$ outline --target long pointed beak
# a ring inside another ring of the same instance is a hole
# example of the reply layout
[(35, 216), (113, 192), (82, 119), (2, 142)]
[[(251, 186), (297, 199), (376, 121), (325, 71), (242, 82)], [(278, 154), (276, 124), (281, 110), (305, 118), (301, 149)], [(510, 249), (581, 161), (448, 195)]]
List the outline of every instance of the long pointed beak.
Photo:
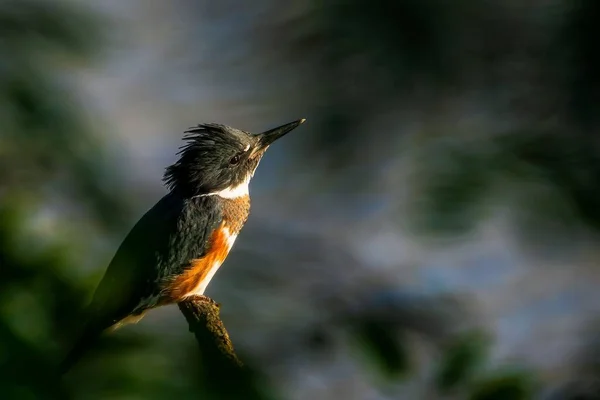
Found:
[(289, 123), (255, 135), (259, 138), (259, 145), (261, 149), (264, 149), (274, 142), (276, 140), (282, 137), (300, 125), (305, 122), (305, 119), (301, 119), (296, 121)]

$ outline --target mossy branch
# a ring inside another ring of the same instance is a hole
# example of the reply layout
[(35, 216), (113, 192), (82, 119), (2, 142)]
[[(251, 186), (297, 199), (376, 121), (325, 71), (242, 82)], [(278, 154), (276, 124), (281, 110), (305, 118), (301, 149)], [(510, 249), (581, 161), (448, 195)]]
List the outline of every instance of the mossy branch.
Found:
[(261, 386), (257, 375), (244, 366), (237, 356), (227, 331), (220, 317), (220, 306), (213, 300), (205, 296), (193, 296), (177, 304), (188, 322), (190, 332), (194, 333), (195, 337), (200, 349), (200, 356), (202, 368), (203, 388), (206, 392), (203, 398), (216, 398), (260, 400), (270, 398), (259, 387)]
[(180, 309), (189, 324), (190, 332), (194, 333), (204, 359), (205, 358), (223, 358), (223, 361), (231, 363), (233, 366), (242, 367), (242, 364), (235, 352), (227, 331), (220, 317), (220, 305), (213, 300), (205, 296), (194, 296), (182, 302), (178, 303)]

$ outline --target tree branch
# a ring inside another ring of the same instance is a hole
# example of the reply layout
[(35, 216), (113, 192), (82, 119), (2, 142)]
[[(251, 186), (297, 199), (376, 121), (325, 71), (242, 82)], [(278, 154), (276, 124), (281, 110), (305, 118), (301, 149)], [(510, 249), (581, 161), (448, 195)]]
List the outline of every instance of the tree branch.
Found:
[(219, 316), (220, 306), (213, 300), (205, 296), (193, 296), (177, 304), (189, 324), (189, 330), (194, 334), (200, 348), (200, 354), (202, 370), (204, 397), (219, 399), (223, 398), (234, 399), (262, 400), (271, 397), (259, 388), (261, 384), (259, 377), (254, 372), (243, 366), (235, 352), (227, 331)]
[(242, 364), (235, 352), (227, 331), (219, 315), (220, 311), (220, 305), (213, 300), (205, 296), (194, 296), (184, 301), (179, 303), (178, 306), (188, 322), (190, 330), (194, 334), (202, 352), (205, 358), (210, 355), (216, 357), (223, 358), (223, 361), (231, 363), (233, 366), (242, 367)]

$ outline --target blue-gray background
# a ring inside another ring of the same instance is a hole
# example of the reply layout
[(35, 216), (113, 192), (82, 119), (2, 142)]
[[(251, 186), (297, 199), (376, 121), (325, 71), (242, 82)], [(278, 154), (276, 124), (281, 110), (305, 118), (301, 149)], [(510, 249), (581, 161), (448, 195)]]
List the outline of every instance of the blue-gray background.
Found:
[[(5, 0), (0, 5), (0, 140), (0, 271), (6, 271), (0, 285), (0, 364), (8, 398), (44, 398), (51, 389), (40, 376), (67, 348), (69, 334), (77, 325), (76, 311), (85, 304), (119, 243), (136, 219), (165, 193), (160, 181), (164, 167), (174, 161), (183, 130), (199, 122), (218, 122), (255, 132), (305, 117), (307, 123), (270, 148), (251, 185), (253, 213), (230, 258), (213, 280), (206, 294), (221, 302), (224, 321), (241, 356), (261, 371), (283, 399), (465, 398), (485, 383), (508, 374), (525, 398), (598, 392), (597, 317), (600, 307), (598, 248), (600, 168), (597, 106), (600, 99), (600, 59), (595, 50), (600, 9), (595, 1), (444, 1), (440, 0), (228, 1)], [(194, 398), (194, 378), (185, 372), (195, 345), (176, 306), (151, 312), (142, 322), (114, 334), (104, 350), (95, 351), (63, 382), (52, 383), (80, 398)], [(377, 316), (388, 324), (411, 361), (408, 370), (382, 382), (349, 328), (335, 317), (354, 313)], [(485, 360), (453, 388), (443, 391), (435, 377), (446, 343), (473, 331), (486, 338)]]

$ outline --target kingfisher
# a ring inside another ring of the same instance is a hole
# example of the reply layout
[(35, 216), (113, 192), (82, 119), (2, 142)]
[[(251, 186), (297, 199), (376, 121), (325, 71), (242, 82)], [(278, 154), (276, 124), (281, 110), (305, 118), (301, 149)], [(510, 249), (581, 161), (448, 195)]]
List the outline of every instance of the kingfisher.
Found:
[(60, 373), (64, 374), (75, 364), (103, 332), (115, 330), (125, 324), (138, 322), (149, 309), (180, 302), (191, 296), (203, 295), (209, 283), (227, 257), (250, 212), (249, 184), (263, 156), (271, 144), (303, 123), (305, 118), (256, 134), (219, 124), (210, 123), (200, 124), (185, 131), (184, 144), (178, 153), (178, 160), (166, 168), (163, 179), (168, 191), (133, 227), (120, 245), (99, 284), (88, 307), (80, 336), (59, 367)]

